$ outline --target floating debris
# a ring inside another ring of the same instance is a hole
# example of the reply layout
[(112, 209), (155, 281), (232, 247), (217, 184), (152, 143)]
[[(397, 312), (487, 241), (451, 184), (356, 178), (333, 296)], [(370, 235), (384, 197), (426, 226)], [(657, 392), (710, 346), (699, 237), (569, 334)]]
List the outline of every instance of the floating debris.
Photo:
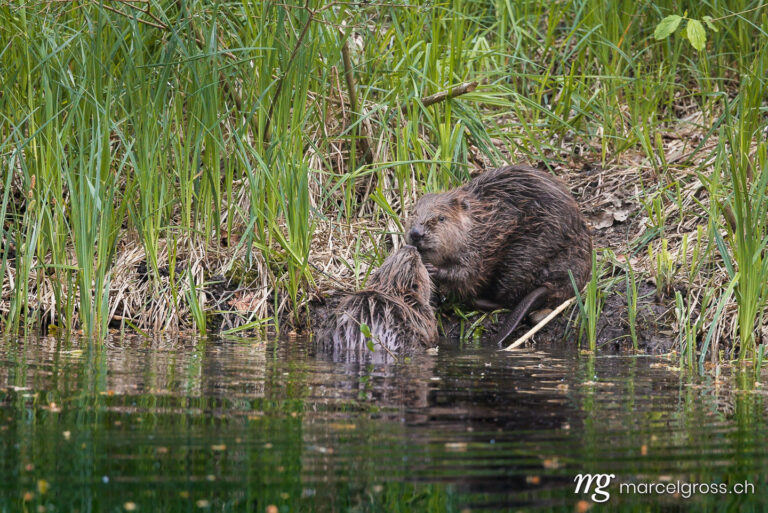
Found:
[(456, 452), (466, 452), (467, 448), (467, 442), (449, 442), (444, 444), (445, 450)]

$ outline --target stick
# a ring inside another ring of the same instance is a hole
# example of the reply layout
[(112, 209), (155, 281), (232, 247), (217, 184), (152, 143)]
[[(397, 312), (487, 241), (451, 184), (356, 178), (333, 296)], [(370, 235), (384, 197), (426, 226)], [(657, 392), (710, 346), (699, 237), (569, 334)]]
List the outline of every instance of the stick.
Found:
[(347, 85), (350, 100), (350, 104), (352, 111), (361, 121), (358, 126), (358, 132), (360, 136), (360, 141), (363, 152), (362, 160), (366, 164), (371, 164), (373, 155), (370, 144), (366, 135), (362, 121), (362, 114), (358, 109), (358, 105), (354, 78), (350, 55), (349, 54), (348, 40), (345, 35), (345, 39), (341, 50), (343, 61), (345, 78)]
[[(427, 107), (433, 104), (465, 94), (474, 91), (478, 84), (477, 80), (472, 82), (466, 82), (447, 91), (440, 92), (423, 98), (420, 100), (424, 107)], [(405, 102), (401, 107), (401, 111), (405, 113), (408, 110), (409, 102)]]
[(316, 12), (309, 8), (309, 0), (306, 0), (304, 8), (309, 14), (304, 26), (296, 42), (282, 75), (279, 79), (269, 109), (265, 122), (265, 125), (262, 139), (265, 144), (268, 142), (270, 125), (275, 105), (277, 102), (286, 77), (290, 70), (293, 62), (313, 20)]
[[(100, 6), (109, 11), (113, 12), (117, 14), (147, 25), (164, 30), (168, 30), (169, 27), (163, 23), (157, 23), (153, 22), (140, 18), (136, 16), (131, 16), (127, 13), (113, 7), (103, 4)], [(143, 13), (147, 13), (147, 11), (136, 8), (138, 7), (130, 6), (136, 9)], [(155, 15), (149, 15), (154, 19), (156, 19)]]
[(548, 315), (541, 321), (521, 337), (519, 338), (507, 347), (500, 351), (510, 351), (518, 347), (524, 343), (534, 335), (559, 314), (568, 307), (573, 304), (576, 298), (572, 297), (564, 302)]

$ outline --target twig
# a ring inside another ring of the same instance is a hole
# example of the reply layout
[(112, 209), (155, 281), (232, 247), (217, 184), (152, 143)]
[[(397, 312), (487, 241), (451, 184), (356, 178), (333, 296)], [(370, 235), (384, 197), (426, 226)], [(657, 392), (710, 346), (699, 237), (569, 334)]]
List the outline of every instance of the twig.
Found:
[[(149, 0), (110, 0), (129, 7), (147, 15), (155, 21), (153, 22), (142, 19), (113, 7), (100, 3), (99, 5), (109, 11), (152, 27), (167, 31), (171, 28), (168, 24), (164, 23), (159, 17), (151, 13), (150, 8)], [(201, 31), (193, 26), (190, 19), (190, 25), (195, 32), (194, 37), (195, 41), (202, 50), (204, 46), (204, 39)], [(231, 60), (237, 60), (237, 58), (232, 52), (224, 50), (221, 53)], [(132, 3), (147, 3), (146, 8), (142, 9)], [(48, 0), (58, 2), (67, 2), (72, 0)], [(176, 1), (180, 12), (182, 7), (180, 1)], [(219, 37), (219, 44), (223, 47), (223, 43)]]
[(301, 46), (315, 15), (315, 11), (309, 9), (309, 0), (306, 0), (304, 7), (309, 13), (307, 20), (289, 58), (288, 62), (284, 71), (278, 82), (268, 113), (265, 124), (262, 140), (266, 144), (269, 134), (269, 129), (275, 105), (277, 101), (286, 77), (290, 69), (294, 59), (298, 51)]
[(572, 297), (564, 302), (548, 315), (541, 321), (521, 337), (519, 338), (507, 347), (500, 351), (510, 351), (518, 347), (524, 343), (534, 335), (559, 314), (568, 307), (573, 304), (576, 298)]
[[(238, 111), (242, 111), (243, 100), (235, 88), (231, 86), (223, 72), (219, 71), (219, 80), (223, 87), (225, 92), (230, 96), (235, 103)], [(204, 39), (202, 30), (194, 25), (191, 18), (189, 20), (189, 25), (194, 34), (194, 39), (198, 47), (202, 51), (206, 50), (205, 49)], [(231, 59), (236, 59), (235, 55), (227, 51), (225, 51), (221, 54)]]
[(385, 345), (377, 338), (379, 337), (373, 337), (376, 342), (395, 360), (399, 360), (399, 358)]
[[(163, 26), (167, 29), (167, 25), (158, 17), (151, 13), (151, 2), (148, 0), (112, 0), (124, 4), (129, 7), (140, 11), (144, 13), (151, 18), (158, 24)], [(133, 4), (135, 3), (143, 3), (147, 6), (143, 9)]]
[[(120, 10), (110, 6), (103, 4), (100, 6), (107, 10), (136, 21), (150, 26), (164, 30), (168, 30), (170, 28), (164, 24), (160, 24), (143, 19), (136, 16), (131, 16), (124, 12)], [(146, 11), (137, 8), (133, 6), (130, 6), (138, 10), (143, 13), (146, 13)]]
[[(440, 92), (423, 98), (419, 101), (426, 107), (439, 102), (454, 98), (461, 95), (474, 91), (478, 84), (477, 80), (470, 82), (466, 82), (447, 91)], [(411, 102), (405, 102), (401, 107), (401, 112), (406, 112)]]
[(358, 106), (353, 71), (349, 53), (348, 38), (346, 35), (341, 50), (343, 61), (345, 78), (350, 99), (350, 104), (352, 111), (361, 121), (358, 127), (363, 154), (362, 160), (366, 164), (372, 164), (373, 155), (369, 141), (367, 136), (364, 132), (364, 127), (362, 123), (362, 113), (358, 110)]
[(753, 8), (739, 12), (731, 13), (727, 15), (716, 18), (710, 20), (710, 22), (718, 21), (724, 19), (735, 16), (739, 16), (745, 14), (755, 11), (763, 7), (765, 7), (761, 2), (759, 5)]
[[(219, 71), (219, 80), (223, 87), (226, 94), (230, 96), (235, 103), (238, 111), (242, 111), (243, 100), (235, 88), (230, 85), (222, 71)], [(205, 46), (204, 37), (202, 30), (194, 25), (192, 17), (189, 17), (188, 21), (189, 26), (193, 33), (193, 38), (199, 49), (203, 51)], [(233, 52), (225, 51), (221, 53), (232, 61), (237, 59)], [(176, 4), (180, 14), (184, 12), (183, 5), (181, 0), (177, 0)], [(218, 41), (222, 47), (224, 46), (220, 39)]]
[[(377, 337), (371, 334), (371, 340), (376, 344), (380, 345), (391, 357), (397, 361), (398, 357)], [(356, 319), (352, 318), (352, 320), (357, 324), (360, 329), (361, 323)], [(362, 335), (362, 330), (361, 333)]]
[[(421, 7), (416, 5), (403, 4), (399, 4), (384, 2), (377, 3), (366, 0), (359, 1), (333, 1), (316, 10), (316, 12), (329, 9), (333, 7), (340, 6), (374, 7), (403, 8), (408, 8), (421, 9)], [(286, 8), (299, 8), (298, 6), (281, 3), (275, 3), (274, 5)]]

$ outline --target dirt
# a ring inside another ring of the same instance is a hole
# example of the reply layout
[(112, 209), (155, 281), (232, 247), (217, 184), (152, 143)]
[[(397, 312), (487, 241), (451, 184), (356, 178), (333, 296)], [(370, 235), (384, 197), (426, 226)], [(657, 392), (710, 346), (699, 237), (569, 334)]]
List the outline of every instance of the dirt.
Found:
[[(655, 287), (647, 283), (643, 283), (638, 286), (638, 303), (636, 325), (639, 351), (651, 354), (664, 354), (670, 352), (676, 343), (673, 332), (667, 328), (673, 320), (668, 317), (672, 314), (667, 307), (655, 301)], [(619, 353), (630, 352), (634, 350), (630, 334), (626, 298), (618, 292), (611, 292), (605, 299), (604, 306), (598, 321), (596, 344), (599, 350)], [(578, 328), (574, 321), (578, 318), (576, 306), (568, 308), (536, 334), (527, 344), (535, 344), (539, 342), (551, 342), (565, 338), (578, 342)], [(464, 338), (479, 336), (484, 340), (492, 339), (507, 313), (500, 311), (477, 313), (464, 322)], [(462, 337), (462, 319), (452, 311), (444, 310), (439, 313), (441, 335), (450, 340), (456, 340)], [(532, 328), (534, 324), (529, 316), (505, 342), (504, 347), (512, 343)], [(580, 343), (581, 348), (586, 349), (588, 345), (585, 336)], [(471, 326), (478, 321), (478, 325), (470, 332)]]

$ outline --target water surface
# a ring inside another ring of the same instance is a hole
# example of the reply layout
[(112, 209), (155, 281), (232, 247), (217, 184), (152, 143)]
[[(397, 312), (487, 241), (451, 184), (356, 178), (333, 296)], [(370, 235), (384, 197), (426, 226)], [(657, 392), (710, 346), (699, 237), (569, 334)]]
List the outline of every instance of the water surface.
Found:
[[(741, 375), (695, 378), (674, 369), (675, 361), (656, 357), (584, 356), (565, 343), (505, 354), (481, 345), (442, 344), (439, 353), (389, 365), (337, 363), (313, 354), (309, 342), (300, 339), (265, 342), (247, 339), (170, 341), (111, 340), (106, 347), (79, 340), (28, 339), (0, 341), (0, 511), (402, 511), (681, 511), (765, 511), (768, 467), (765, 390)], [(753, 483), (754, 494), (619, 494), (620, 483), (678, 483)], [(614, 474), (607, 503), (594, 503), (590, 493), (574, 493), (574, 476), (584, 473)]]

